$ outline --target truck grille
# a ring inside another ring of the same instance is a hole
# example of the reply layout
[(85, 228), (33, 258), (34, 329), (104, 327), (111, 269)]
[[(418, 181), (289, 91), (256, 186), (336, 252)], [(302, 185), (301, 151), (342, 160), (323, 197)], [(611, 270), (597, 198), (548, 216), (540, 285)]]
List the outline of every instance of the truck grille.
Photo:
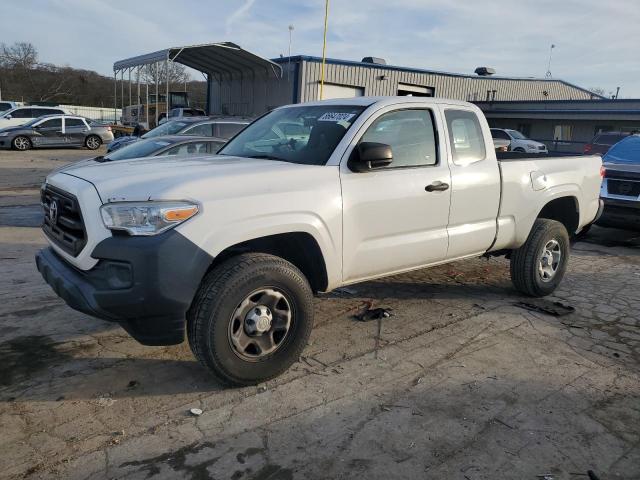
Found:
[(627, 196), (634, 197), (638, 197), (640, 194), (640, 182), (619, 180), (607, 179), (607, 189), (610, 194)]
[(74, 256), (78, 255), (87, 243), (87, 236), (79, 204), (77, 198), (73, 195), (51, 186), (47, 185), (41, 192), (41, 201), (44, 211), (44, 220), (42, 228), (46, 236), (50, 239), (59, 247), (66, 252)]

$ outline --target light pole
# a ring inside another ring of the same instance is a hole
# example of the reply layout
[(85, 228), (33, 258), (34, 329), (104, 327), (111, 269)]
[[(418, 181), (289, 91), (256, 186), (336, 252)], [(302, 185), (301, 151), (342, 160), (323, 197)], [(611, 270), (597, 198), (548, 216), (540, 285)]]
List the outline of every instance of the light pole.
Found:
[(292, 33), (294, 29), (294, 25), (290, 24), (288, 27), (289, 32), (289, 36), (288, 57), (288, 64), (287, 75), (288, 81), (290, 78), (291, 63), (292, 43)]
[(324, 30), (323, 40), (322, 59), (321, 70), (320, 93), (320, 100), (324, 99), (323, 98), (323, 91), (325, 71), (326, 55), (326, 41), (328, 18), (329, 4), (329, 0), (325, 0), (325, 7)]
[(552, 55), (553, 49), (555, 48), (555, 44), (551, 44), (550, 49), (549, 57), (548, 62), (548, 66), (546, 74), (546, 78), (551, 78), (552, 76), (551, 70), (550, 70)]

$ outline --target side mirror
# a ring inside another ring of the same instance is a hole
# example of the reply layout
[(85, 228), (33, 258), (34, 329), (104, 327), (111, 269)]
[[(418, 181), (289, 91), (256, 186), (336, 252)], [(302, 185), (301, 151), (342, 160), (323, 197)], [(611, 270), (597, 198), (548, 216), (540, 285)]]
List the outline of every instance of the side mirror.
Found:
[(4, 117), (4, 118), (8, 119), (12, 119), (12, 115), (9, 114)]
[(361, 142), (354, 150), (348, 163), (349, 168), (355, 172), (364, 172), (373, 170), (388, 166), (392, 161), (393, 158), (391, 146), (385, 144), (374, 142)]

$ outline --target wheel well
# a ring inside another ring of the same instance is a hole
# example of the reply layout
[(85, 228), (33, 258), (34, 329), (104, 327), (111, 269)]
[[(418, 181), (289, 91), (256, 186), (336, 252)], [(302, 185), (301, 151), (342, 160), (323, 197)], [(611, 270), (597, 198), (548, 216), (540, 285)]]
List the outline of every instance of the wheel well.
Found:
[(290, 232), (292, 233), (278, 234), (249, 240), (227, 248), (217, 255), (209, 269), (210, 270), (222, 262), (236, 255), (251, 252), (267, 253), (287, 260), (301, 270), (308, 280), (314, 292), (323, 291), (328, 287), (328, 280), (326, 268), (321, 249), (316, 241), (310, 234), (302, 232)]
[(579, 223), (579, 208), (577, 200), (575, 197), (562, 197), (553, 200), (546, 204), (540, 212), (537, 218), (544, 218), (558, 221), (564, 225), (571, 237), (577, 231)]

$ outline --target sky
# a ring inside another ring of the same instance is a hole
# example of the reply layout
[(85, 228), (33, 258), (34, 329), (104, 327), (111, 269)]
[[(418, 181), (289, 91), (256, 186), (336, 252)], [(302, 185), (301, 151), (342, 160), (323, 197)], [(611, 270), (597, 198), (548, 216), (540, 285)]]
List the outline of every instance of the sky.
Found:
[[(470, 74), (479, 66), (492, 66), (500, 76), (545, 77), (550, 47), (554, 43), (551, 65), (552, 76), (587, 88), (603, 88), (606, 95), (620, 87), (620, 98), (640, 98), (640, 0), (330, 0), (327, 42), (327, 57), (359, 61), (365, 55), (385, 58), (388, 64)], [(293, 25), (292, 54), (321, 56), (325, 1), (321, 0), (32, 0), (11, 1), (0, 2), (0, 17), (4, 19), (0, 32), (0, 42), (29, 41), (37, 47), (42, 62), (93, 70), (109, 75), (114, 61), (173, 46), (229, 41), (268, 59), (288, 54), (289, 25)], [(27, 18), (24, 23), (5, 20)]]

